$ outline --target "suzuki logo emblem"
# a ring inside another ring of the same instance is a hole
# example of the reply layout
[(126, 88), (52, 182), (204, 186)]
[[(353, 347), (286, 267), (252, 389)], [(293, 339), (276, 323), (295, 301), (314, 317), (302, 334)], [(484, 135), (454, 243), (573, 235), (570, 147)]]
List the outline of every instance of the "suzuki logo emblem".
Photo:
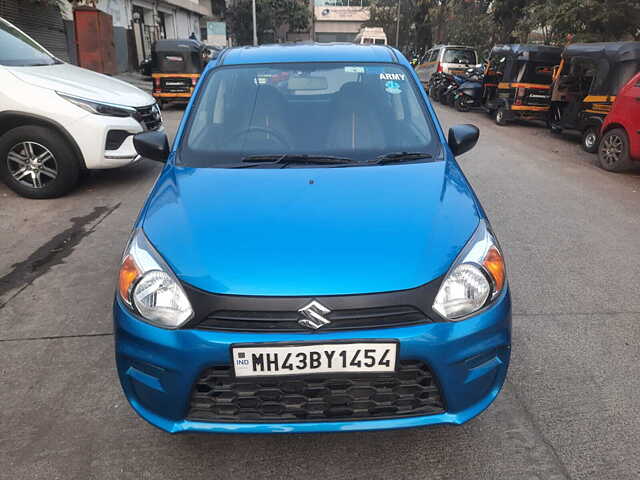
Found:
[(298, 324), (305, 327), (313, 329), (318, 329), (332, 322), (325, 317), (332, 311), (317, 301), (314, 300), (297, 311), (305, 317), (298, 320)]

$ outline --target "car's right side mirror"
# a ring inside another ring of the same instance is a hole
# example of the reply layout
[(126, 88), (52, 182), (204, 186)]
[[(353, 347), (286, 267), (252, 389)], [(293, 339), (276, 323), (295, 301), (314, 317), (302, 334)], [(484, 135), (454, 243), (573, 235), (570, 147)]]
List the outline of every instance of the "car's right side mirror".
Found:
[(450, 128), (448, 134), (448, 143), (454, 156), (460, 155), (472, 149), (476, 144), (479, 138), (479, 130), (475, 125), (467, 124), (460, 124), (462, 125), (457, 125)]
[(149, 131), (134, 135), (133, 141), (136, 152), (142, 157), (161, 162), (166, 162), (170, 152), (167, 135), (164, 132)]

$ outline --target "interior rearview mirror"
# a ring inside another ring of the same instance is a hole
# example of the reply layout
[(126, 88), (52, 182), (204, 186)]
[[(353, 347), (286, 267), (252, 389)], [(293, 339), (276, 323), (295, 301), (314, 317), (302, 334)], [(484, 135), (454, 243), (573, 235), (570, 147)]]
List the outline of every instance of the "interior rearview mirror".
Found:
[(448, 136), (448, 143), (454, 156), (460, 155), (472, 149), (476, 144), (479, 138), (479, 130), (475, 125), (467, 124), (462, 124), (460, 125), (456, 125), (449, 129)]
[(133, 141), (135, 149), (141, 157), (161, 162), (166, 162), (170, 152), (167, 135), (164, 132), (150, 131), (137, 134), (134, 136)]

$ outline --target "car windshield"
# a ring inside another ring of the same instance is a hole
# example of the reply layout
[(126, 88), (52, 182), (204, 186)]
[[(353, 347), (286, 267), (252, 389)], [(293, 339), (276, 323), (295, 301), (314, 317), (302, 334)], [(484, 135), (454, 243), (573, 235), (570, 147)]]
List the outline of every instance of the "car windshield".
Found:
[(28, 66), (51, 65), (58, 62), (45, 51), (42, 47), (18, 30), (0, 19), (0, 65), (9, 66)]
[(210, 72), (204, 80), (203, 90), (190, 116), (179, 151), (178, 164), (200, 167), (226, 167), (263, 156), (288, 156), (338, 157), (359, 162), (370, 162), (381, 156), (392, 153), (413, 152), (412, 161), (419, 161), (414, 152), (427, 152), (436, 157), (438, 145), (434, 131), (410, 74), (402, 66), (387, 64), (348, 64), (304, 63), (220, 67)]
[(476, 64), (476, 55), (475, 51), (467, 49), (447, 49), (444, 54), (443, 63), (464, 64)]

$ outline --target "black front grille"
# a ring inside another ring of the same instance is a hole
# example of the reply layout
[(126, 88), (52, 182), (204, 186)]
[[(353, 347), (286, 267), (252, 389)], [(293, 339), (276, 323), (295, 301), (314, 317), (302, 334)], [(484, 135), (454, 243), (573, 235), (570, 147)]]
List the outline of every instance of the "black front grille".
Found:
[(444, 406), (435, 378), (424, 362), (415, 360), (401, 360), (397, 371), (392, 373), (366, 374), (314, 375), (257, 379), (235, 378), (231, 366), (219, 366), (206, 369), (194, 385), (191, 397), (188, 419), (198, 421), (261, 422), (276, 422), (335, 421), (353, 419), (374, 419), (438, 414), (444, 412)]
[[(198, 324), (197, 328), (228, 331), (279, 332), (310, 331), (307, 327), (301, 326), (297, 321), (303, 317), (296, 311), (255, 311), (221, 310), (211, 314)], [(422, 311), (410, 306), (389, 306), (368, 308), (335, 310), (325, 316), (331, 323), (323, 326), (321, 330), (348, 330), (370, 328), (397, 327), (425, 323), (430, 321)]]
[(136, 108), (137, 112), (135, 116), (137, 120), (143, 124), (147, 130), (156, 130), (161, 127), (162, 121), (159, 109), (156, 104), (145, 107)]

